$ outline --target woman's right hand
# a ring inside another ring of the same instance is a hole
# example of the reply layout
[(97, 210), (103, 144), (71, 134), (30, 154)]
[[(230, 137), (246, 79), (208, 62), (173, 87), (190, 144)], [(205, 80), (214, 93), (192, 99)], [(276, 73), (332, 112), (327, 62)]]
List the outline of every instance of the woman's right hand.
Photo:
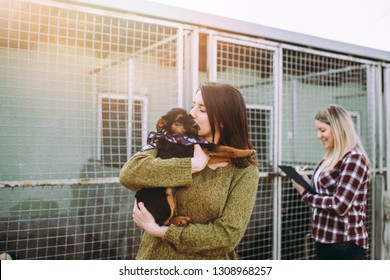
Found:
[(301, 175), (305, 181), (308, 181), (306, 182), (310, 183), (310, 179), (309, 178), (305, 172), (305, 169), (307, 168), (303, 168), (303, 170), (301, 167), (297, 166), (296, 165), (295, 169), (299, 175)]
[(140, 227), (153, 236), (162, 238), (167, 230), (169, 228), (166, 226), (160, 226), (156, 223), (154, 218), (152, 215), (146, 208), (142, 202), (138, 203), (137, 204), (137, 200), (135, 200), (134, 204), (132, 217), (136, 225)]
[(198, 143), (195, 145), (194, 146), (194, 152), (193, 156), (191, 160), (192, 173), (195, 173), (200, 171), (204, 169), (207, 165), (209, 160), (209, 156), (206, 154), (204, 152)]

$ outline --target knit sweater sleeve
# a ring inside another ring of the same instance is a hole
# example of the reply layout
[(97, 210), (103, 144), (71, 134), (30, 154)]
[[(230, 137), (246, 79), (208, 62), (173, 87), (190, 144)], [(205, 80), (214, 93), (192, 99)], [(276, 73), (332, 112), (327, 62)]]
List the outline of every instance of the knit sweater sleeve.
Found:
[(162, 186), (166, 187), (185, 186), (190, 185), (192, 181), (191, 164), (191, 158), (181, 158), (163, 159), (156, 157), (157, 153), (157, 149), (153, 149), (142, 152), (139, 152), (132, 156), (126, 163), (121, 170), (119, 176), (119, 182), (124, 186), (135, 192), (144, 187), (157, 187)]
[(255, 201), (258, 186), (259, 174), (257, 167), (251, 165), (244, 169), (239, 169), (231, 186), (227, 201), (220, 217), (213, 221), (207, 224), (189, 224), (184, 227), (170, 226), (162, 239), (173, 244), (178, 251), (191, 254), (192, 253), (211, 255), (215, 254), (228, 253), (232, 252), (242, 239), (248, 225)]

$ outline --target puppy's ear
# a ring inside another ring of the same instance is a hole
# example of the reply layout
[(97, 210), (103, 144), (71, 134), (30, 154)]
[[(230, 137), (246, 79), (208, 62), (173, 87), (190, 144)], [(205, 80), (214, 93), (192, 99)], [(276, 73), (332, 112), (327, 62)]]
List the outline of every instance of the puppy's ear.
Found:
[(164, 117), (164, 116), (160, 118), (157, 123), (156, 126), (157, 131), (161, 131), (166, 125), (167, 121)]

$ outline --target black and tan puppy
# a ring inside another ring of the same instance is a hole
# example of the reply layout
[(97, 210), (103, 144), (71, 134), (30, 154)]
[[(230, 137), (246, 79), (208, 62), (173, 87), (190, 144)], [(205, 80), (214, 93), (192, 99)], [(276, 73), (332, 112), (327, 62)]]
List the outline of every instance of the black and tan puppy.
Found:
[[(193, 157), (194, 144), (199, 143), (204, 151), (210, 156), (210, 163), (230, 161), (234, 158), (247, 165), (247, 158), (254, 156), (255, 150), (244, 150), (236, 149), (231, 147), (207, 143), (204, 139), (198, 136), (199, 126), (193, 119), (186, 110), (179, 108), (172, 109), (159, 119), (156, 125), (157, 132), (152, 132), (149, 134), (148, 143), (151, 147), (157, 147), (157, 157), (164, 159), (174, 158)], [(166, 225), (173, 224), (180, 226), (187, 224), (190, 218), (180, 216), (174, 217), (175, 211), (175, 202), (172, 188), (160, 187), (155, 187), (151, 188), (145, 188), (137, 192), (135, 196), (138, 202), (143, 202), (145, 206), (153, 216), (159, 225)]]

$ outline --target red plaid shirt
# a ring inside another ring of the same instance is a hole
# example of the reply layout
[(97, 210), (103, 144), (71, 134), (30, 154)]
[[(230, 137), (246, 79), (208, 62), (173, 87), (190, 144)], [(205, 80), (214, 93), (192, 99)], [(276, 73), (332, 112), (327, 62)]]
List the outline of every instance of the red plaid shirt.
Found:
[[(368, 234), (365, 226), (367, 199), (367, 192), (369, 180), (369, 168), (363, 154), (358, 150), (353, 150), (348, 153), (338, 162), (334, 168), (328, 171), (324, 171), (319, 175), (316, 188), (318, 194), (311, 194), (305, 191), (302, 196), (302, 201), (309, 205), (312, 209), (312, 221), (311, 225), (312, 237), (316, 242), (323, 243), (330, 243), (350, 241), (364, 248), (368, 249)], [(319, 164), (315, 169), (314, 174), (318, 171)], [(312, 178), (312, 185), (314, 186), (313, 180), (314, 176)]]

